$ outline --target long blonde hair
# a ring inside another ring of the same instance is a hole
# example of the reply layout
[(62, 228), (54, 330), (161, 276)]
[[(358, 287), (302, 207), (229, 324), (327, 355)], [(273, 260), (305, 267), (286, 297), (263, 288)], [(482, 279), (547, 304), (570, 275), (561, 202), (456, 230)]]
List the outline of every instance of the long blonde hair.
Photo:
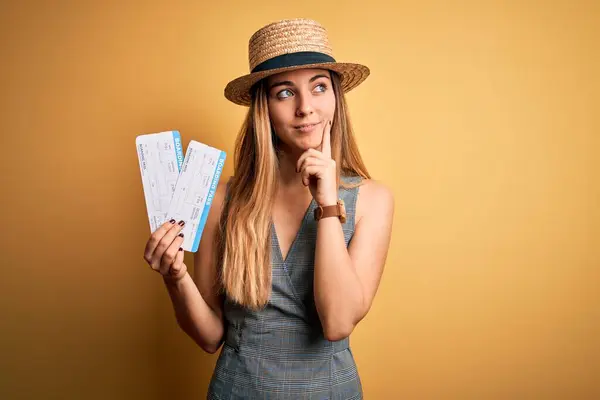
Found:
[[(279, 167), (277, 137), (272, 130), (269, 116), (267, 96), (264, 80), (255, 85), (249, 110), (235, 142), (234, 161), (234, 175), (230, 180), (227, 194), (216, 237), (216, 263), (219, 273), (220, 285), (230, 300), (251, 309), (260, 309), (268, 302), (271, 292), (271, 235), (272, 211), (278, 187)], [(332, 85), (335, 96), (336, 106), (331, 131), (331, 141), (332, 157), (336, 162), (338, 188), (341, 183), (346, 188), (357, 185), (347, 185), (341, 181), (341, 175), (357, 175), (366, 179), (370, 177), (360, 155), (354, 136), (345, 99), (337, 73), (331, 71)]]

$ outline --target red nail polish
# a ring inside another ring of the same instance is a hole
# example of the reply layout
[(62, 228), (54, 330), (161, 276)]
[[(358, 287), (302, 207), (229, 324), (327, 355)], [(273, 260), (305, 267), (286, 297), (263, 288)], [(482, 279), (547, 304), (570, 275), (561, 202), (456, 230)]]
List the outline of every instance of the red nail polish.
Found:
[(185, 224), (185, 223), (182, 219), (181, 222), (180, 220), (178, 224), (181, 226), (184, 226)]
[(180, 247), (178, 251), (182, 251), (184, 250)]
[(175, 219), (171, 219), (169, 222), (172, 224), (174, 224), (176, 222)]
[(180, 237), (184, 237), (184, 235), (182, 231), (178, 236)]

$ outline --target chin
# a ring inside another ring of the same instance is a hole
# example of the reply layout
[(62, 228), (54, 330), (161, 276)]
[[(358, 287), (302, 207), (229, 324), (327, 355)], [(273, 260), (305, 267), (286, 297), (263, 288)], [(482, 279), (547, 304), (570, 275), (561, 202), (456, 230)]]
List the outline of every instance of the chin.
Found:
[(316, 148), (320, 146), (321, 142), (322, 136), (318, 134), (313, 134), (309, 135), (304, 135), (296, 138), (295, 142), (297, 147), (304, 148), (302, 149)]
[(317, 150), (320, 145), (320, 142), (318, 142), (311, 140), (303, 140), (301, 141), (296, 142), (296, 147), (302, 150), (303, 151), (305, 151), (312, 148)]

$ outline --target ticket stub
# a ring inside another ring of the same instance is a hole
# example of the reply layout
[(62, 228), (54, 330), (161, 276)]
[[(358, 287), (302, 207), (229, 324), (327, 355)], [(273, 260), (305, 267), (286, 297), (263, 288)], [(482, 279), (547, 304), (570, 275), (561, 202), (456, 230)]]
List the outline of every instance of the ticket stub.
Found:
[(178, 131), (166, 131), (158, 133), (144, 134), (136, 137), (136, 145), (142, 180), (143, 189), (150, 227), (152, 233), (165, 222), (168, 209), (172, 198), (183, 162), (183, 154), (181, 136)]
[(222, 151), (193, 140), (188, 145), (185, 157), (167, 213), (165, 220), (175, 219), (177, 221), (184, 220), (185, 224), (182, 230), (184, 237), (182, 248), (187, 251), (196, 252), (198, 248), (200, 240), (225, 161), (226, 153)]

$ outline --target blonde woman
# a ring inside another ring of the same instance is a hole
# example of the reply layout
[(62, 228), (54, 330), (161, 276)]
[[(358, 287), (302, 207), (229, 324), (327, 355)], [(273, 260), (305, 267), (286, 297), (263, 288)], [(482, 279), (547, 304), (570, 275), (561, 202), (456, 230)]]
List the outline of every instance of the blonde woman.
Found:
[(344, 95), (367, 78), (370, 70), (363, 65), (337, 62), (333, 57), (324, 27), (311, 19), (281, 20), (263, 27), (251, 37), (249, 45), (250, 74), (231, 81), (225, 89), (225, 96), (234, 103), (249, 107), (246, 119), (236, 141), (234, 160), (234, 176), (218, 186), (198, 251), (195, 255), (192, 276), (183, 262), (180, 232), (185, 221), (169, 221), (153, 233), (147, 244), (144, 257), (153, 269), (161, 273), (173, 304), (178, 324), (205, 352), (214, 353), (221, 349), (209, 387), (208, 399), (362, 399), (362, 386), (349, 343), (349, 335), (369, 311), (380, 281), (389, 246), (394, 206), (390, 189), (370, 178), (354, 139)]

